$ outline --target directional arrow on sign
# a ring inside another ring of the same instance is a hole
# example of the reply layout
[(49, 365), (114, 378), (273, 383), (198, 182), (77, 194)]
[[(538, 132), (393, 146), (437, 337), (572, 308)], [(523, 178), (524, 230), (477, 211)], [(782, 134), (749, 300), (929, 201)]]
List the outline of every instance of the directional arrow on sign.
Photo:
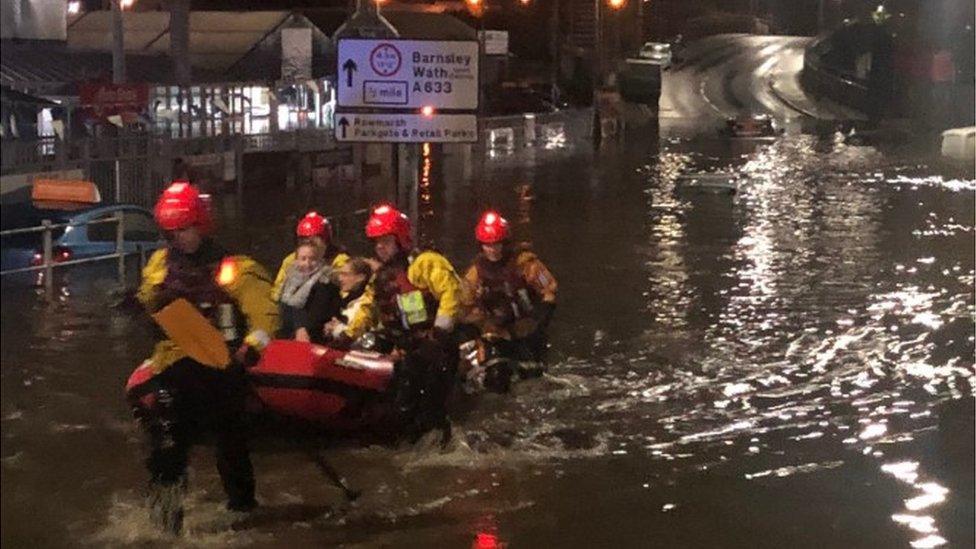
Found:
[(345, 139), (347, 134), (347, 128), (349, 124), (348, 120), (344, 116), (338, 120), (338, 124), (341, 128), (342, 139)]
[(343, 65), (342, 68), (346, 72), (347, 80), (347, 87), (353, 87), (353, 74), (357, 69), (357, 65), (352, 59), (348, 59)]

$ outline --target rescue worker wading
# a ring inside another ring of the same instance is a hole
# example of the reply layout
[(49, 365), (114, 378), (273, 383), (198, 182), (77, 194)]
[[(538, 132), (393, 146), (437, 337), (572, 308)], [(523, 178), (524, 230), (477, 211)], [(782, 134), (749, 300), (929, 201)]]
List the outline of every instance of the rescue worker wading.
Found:
[(388, 338), (404, 356), (397, 366), (397, 409), (406, 422), (407, 435), (415, 438), (431, 429), (442, 429), (447, 436), (450, 432), (446, 414), (446, 401), (452, 388), (457, 367), (458, 353), (454, 330), (459, 310), (460, 281), (453, 267), (446, 258), (437, 252), (412, 250), (411, 223), (405, 215), (390, 205), (380, 205), (373, 210), (366, 226), (366, 236), (373, 240), (379, 265), (362, 307), (346, 328), (345, 337), (354, 340), (368, 331), (376, 329), (382, 336)]
[(519, 363), (519, 373), (523, 376), (542, 373), (548, 343), (546, 331), (556, 306), (557, 283), (550, 271), (526, 245), (512, 245), (507, 220), (494, 211), (487, 211), (481, 218), (475, 229), (475, 237), (481, 245), (481, 250), (464, 276), (465, 287), (464, 300), (467, 311), (466, 321), (476, 325), (485, 337), (497, 336), (503, 341), (502, 354)]
[(254, 478), (242, 419), (247, 391), (242, 364), (254, 362), (277, 327), (276, 308), (270, 297), (270, 276), (249, 257), (228, 255), (211, 239), (212, 221), (208, 203), (195, 187), (184, 181), (177, 181), (165, 191), (155, 208), (155, 219), (168, 238), (168, 247), (154, 252), (144, 270), (137, 298), (149, 312), (155, 312), (178, 298), (186, 299), (220, 330), (231, 349), (237, 349), (232, 364), (222, 369), (204, 365), (187, 356), (173, 341), (163, 338), (157, 345), (151, 358), (141, 366), (143, 382), (127, 387), (127, 394), (150, 438), (151, 450), (147, 463), (150, 476), (150, 517), (171, 533), (179, 533), (182, 525), (181, 493), (184, 486), (189, 448), (202, 433), (213, 433), (216, 437), (217, 467), (228, 498), (227, 509), (246, 512), (256, 507)]
[[(344, 248), (333, 241), (333, 230), (328, 219), (314, 211), (310, 211), (300, 220), (296, 227), (296, 235), (298, 239), (313, 237), (320, 237), (326, 245), (324, 260), (333, 270), (337, 271), (350, 259)], [(283, 285), (287, 275), (288, 269), (295, 261), (296, 253), (293, 251), (283, 259), (275, 279), (272, 291), (272, 298), (275, 302), (279, 301)]]

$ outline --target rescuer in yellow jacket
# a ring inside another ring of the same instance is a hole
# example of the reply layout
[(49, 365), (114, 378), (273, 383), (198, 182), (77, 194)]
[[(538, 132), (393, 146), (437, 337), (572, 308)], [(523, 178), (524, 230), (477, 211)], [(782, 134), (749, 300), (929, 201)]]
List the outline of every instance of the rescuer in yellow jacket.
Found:
[[(482, 249), (465, 275), (463, 300), (466, 312), (465, 321), (478, 326), (483, 336), (497, 335), (509, 342), (505, 350), (509, 357), (522, 363), (525, 368), (539, 371), (544, 360), (547, 343), (546, 330), (555, 309), (558, 286), (556, 279), (538, 257), (527, 246), (512, 246), (507, 220), (493, 210), (483, 214), (475, 230), (475, 236)], [(538, 364), (528, 366), (525, 362), (533, 362)]]
[(364, 304), (355, 318), (351, 319), (346, 332), (348, 338), (354, 340), (370, 330), (382, 328), (429, 334), (433, 330), (446, 334), (453, 333), (460, 311), (461, 290), (460, 280), (454, 268), (444, 256), (434, 251), (417, 251), (412, 249), (410, 220), (389, 204), (376, 207), (366, 225), (366, 235), (374, 242), (378, 262), (373, 281), (367, 289)]
[(390, 339), (403, 355), (402, 380), (411, 390), (399, 391), (397, 404), (413, 435), (418, 436), (429, 429), (440, 428), (449, 434), (445, 405), (457, 368), (458, 351), (454, 331), (460, 308), (460, 280), (450, 262), (436, 251), (413, 251), (410, 219), (391, 205), (380, 205), (373, 210), (366, 226), (366, 236), (373, 240), (378, 267), (358, 314), (349, 323), (345, 336), (354, 339), (371, 330), (376, 330)]
[(137, 297), (150, 313), (177, 299), (184, 299), (192, 304), (223, 333), (225, 341), (235, 350), (235, 364), (222, 368), (207, 366), (186, 355), (175, 343), (163, 336), (150, 359), (142, 366), (155, 372), (144, 389), (153, 405), (140, 411), (139, 416), (150, 437), (151, 453), (147, 463), (150, 474), (150, 515), (158, 525), (172, 533), (180, 533), (183, 513), (180, 496), (185, 479), (189, 448), (202, 431), (215, 433), (218, 468), (228, 500), (227, 508), (237, 511), (248, 511), (256, 507), (254, 479), (243, 422), (247, 387), (241, 363), (253, 362), (277, 328), (277, 310), (270, 297), (271, 279), (257, 263), (245, 256), (228, 255), (210, 237), (213, 225), (207, 199), (189, 182), (176, 181), (164, 192), (155, 209), (155, 218), (167, 237), (168, 247), (154, 253), (143, 272), (143, 279)]
[[(213, 320), (222, 324), (221, 331), (228, 335), (232, 329), (235, 334), (227, 341), (232, 344), (237, 341), (258, 352), (262, 351), (278, 327), (278, 315), (276, 306), (268, 297), (271, 286), (270, 277), (262, 266), (249, 257), (242, 255), (224, 255), (215, 244), (203, 243), (200, 258), (207, 258), (213, 268), (215, 288), (230, 300), (216, 300), (212, 305), (232, 305), (233, 315), (229, 324), (226, 318)], [(168, 275), (171, 263), (169, 250), (164, 248), (153, 253), (142, 272), (143, 278), (136, 297), (149, 312), (156, 311), (173, 299), (173, 290), (163, 284)], [(152, 367), (157, 373), (187, 355), (169, 339), (158, 341), (151, 359)], [(207, 306), (204, 310), (218, 307)], [(214, 311), (214, 316), (219, 315), (219, 311)]]
[[(334, 242), (332, 226), (328, 219), (314, 211), (310, 211), (300, 220), (296, 227), (296, 234), (299, 239), (314, 237), (318, 237), (322, 239), (326, 246), (324, 261), (331, 266), (332, 270), (337, 271), (350, 259), (342, 247)], [(276, 302), (280, 301), (281, 292), (289, 267), (293, 264), (296, 255), (294, 251), (283, 259), (275, 279), (272, 290), (272, 299)]]

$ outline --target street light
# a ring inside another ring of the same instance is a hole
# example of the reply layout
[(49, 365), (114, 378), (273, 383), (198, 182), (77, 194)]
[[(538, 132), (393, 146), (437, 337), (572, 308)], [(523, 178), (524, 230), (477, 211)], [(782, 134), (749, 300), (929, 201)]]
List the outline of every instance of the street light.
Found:
[(892, 16), (888, 12), (883, 4), (879, 4), (876, 8), (872, 13), (872, 18), (875, 23), (879, 25), (884, 24)]
[(626, 0), (608, 0), (608, 6), (615, 10), (620, 9), (626, 4)]

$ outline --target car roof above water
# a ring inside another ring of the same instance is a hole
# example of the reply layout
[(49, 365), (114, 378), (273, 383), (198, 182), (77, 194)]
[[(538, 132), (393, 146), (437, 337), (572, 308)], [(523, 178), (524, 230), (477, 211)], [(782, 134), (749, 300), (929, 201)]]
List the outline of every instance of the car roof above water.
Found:
[(94, 205), (83, 205), (76, 208), (56, 208), (46, 207), (28, 201), (28, 202), (5, 203), (0, 208), (0, 226), (4, 230), (32, 227), (41, 225), (44, 220), (48, 220), (55, 224), (66, 223), (79, 218), (87, 218), (101, 213), (114, 211), (119, 209), (139, 211), (149, 214), (148, 210), (135, 205), (128, 204), (102, 203)]

